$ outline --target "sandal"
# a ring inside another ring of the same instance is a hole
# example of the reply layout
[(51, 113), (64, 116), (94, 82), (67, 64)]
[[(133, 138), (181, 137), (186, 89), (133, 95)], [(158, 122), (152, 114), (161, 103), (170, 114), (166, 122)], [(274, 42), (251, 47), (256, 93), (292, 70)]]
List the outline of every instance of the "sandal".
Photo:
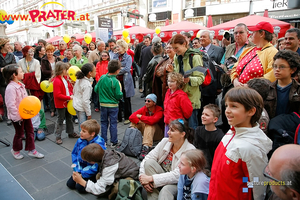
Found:
[(60, 139), (56, 139), (56, 144), (60, 145), (61, 144), (64, 142)]

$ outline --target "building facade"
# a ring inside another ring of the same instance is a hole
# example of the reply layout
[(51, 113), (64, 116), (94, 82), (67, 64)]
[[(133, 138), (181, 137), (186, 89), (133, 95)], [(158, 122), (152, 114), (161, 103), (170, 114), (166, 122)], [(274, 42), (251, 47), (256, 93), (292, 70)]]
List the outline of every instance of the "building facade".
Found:
[[(84, 16), (89, 15), (89, 20), (63, 20), (52, 19), (42, 22), (27, 20), (14, 20), (13, 24), (7, 26), (6, 32), (11, 41), (27, 41), (28, 44), (36, 43), (37, 39), (41, 38), (46, 39), (55, 36), (62, 36), (65, 34), (72, 35), (76, 33), (83, 34), (95, 31), (99, 31), (100, 18), (112, 19), (112, 28), (114, 31), (123, 29), (127, 26), (137, 25), (154, 29), (158, 26), (163, 26), (181, 21), (186, 20), (205, 26), (209, 15), (212, 15), (213, 25), (219, 24), (251, 14), (263, 15), (266, 8), (269, 12), (269, 17), (285, 21), (291, 23), (294, 27), (299, 27), (300, 17), (300, 9), (289, 9), (287, 5), (287, 0), (86, 0), (82, 1), (78, 0), (52, 0), (55, 3), (47, 4), (50, 0), (2, 0), (0, 3), (0, 9), (6, 10), (7, 14), (20, 15), (27, 15), (33, 10), (44, 11), (48, 13), (56, 9), (76, 11), (76, 16)], [(61, 23), (63, 23), (61, 26), (53, 27)]]

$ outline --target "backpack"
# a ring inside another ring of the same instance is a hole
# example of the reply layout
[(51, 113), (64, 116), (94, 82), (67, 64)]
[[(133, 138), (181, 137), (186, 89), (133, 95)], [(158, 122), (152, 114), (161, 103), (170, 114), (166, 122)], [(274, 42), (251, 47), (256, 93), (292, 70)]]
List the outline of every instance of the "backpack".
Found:
[(140, 131), (136, 128), (130, 127), (128, 127), (125, 132), (124, 135), (122, 142), (120, 146), (117, 150), (123, 153), (128, 156), (131, 156), (136, 157), (141, 153), (142, 145), (142, 135)]
[(142, 186), (139, 182), (134, 180), (120, 179), (119, 181), (118, 192), (116, 197), (115, 200), (143, 200), (142, 195)]
[(194, 67), (193, 64), (193, 57), (195, 54), (201, 56), (203, 62), (203, 66), (200, 66), (197, 71), (199, 71), (203, 73), (205, 78), (204, 81), (201, 86), (203, 88), (210, 85), (210, 84), (214, 82), (214, 77), (215, 67), (211, 60), (210, 59), (207, 53), (200, 51), (194, 50), (192, 54), (191, 52), (189, 55), (189, 63), (192, 69)]

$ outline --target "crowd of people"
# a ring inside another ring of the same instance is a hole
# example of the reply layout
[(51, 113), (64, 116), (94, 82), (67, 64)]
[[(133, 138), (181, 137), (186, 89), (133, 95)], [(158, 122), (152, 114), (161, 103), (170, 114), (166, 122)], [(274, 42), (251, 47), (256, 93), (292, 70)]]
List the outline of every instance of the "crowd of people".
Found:
[[(24, 46), (19, 42), (15, 42), (13, 52), (8, 39), (0, 38), (0, 93), (3, 98), (4, 111), (1, 115), (0, 119), (15, 128), (15, 135), (11, 152), (15, 159), (22, 159), (22, 139), (25, 139), (25, 148), (29, 156), (43, 159), (44, 155), (36, 151), (34, 143), (35, 137), (39, 140), (44, 139), (46, 129), (44, 113), (49, 110), (51, 117), (58, 115), (54, 132), (58, 146), (63, 143), (61, 136), (64, 123), (69, 138), (79, 138), (72, 152), (74, 171), (67, 183), (68, 187), (82, 193), (88, 192), (97, 195), (108, 195), (110, 199), (114, 199), (118, 188), (118, 180), (127, 178), (137, 180), (142, 185), (148, 199), (262, 199), (300, 199), (300, 147), (285, 140), (286, 134), (294, 140), (300, 120), (300, 30), (296, 28), (289, 29), (283, 38), (278, 39), (272, 25), (267, 22), (260, 22), (250, 31), (244, 23), (236, 24), (231, 39), (224, 38), (221, 42), (213, 38), (209, 31), (205, 30), (200, 31), (200, 37), (192, 40), (190, 33), (176, 34), (166, 44), (158, 37), (144, 36), (142, 43), (135, 39), (133, 44), (128, 45), (124, 40), (109, 39), (106, 43), (100, 40), (80, 45), (73, 36), (68, 45), (61, 39), (58, 49), (40, 38), (37, 46)], [(122, 153), (114, 150), (120, 145), (117, 124), (121, 122), (139, 130), (143, 136), (141, 152), (138, 158), (142, 161), (139, 166)], [(31, 119), (22, 119), (18, 112), (18, 104), (28, 95), (35, 95), (41, 102), (42, 108), (38, 115)], [(145, 106), (132, 113), (131, 97), (135, 96), (136, 79), (139, 91), (145, 99)], [(282, 126), (272, 130), (269, 125), (277, 121), (294, 118), (296, 127), (287, 133)], [(53, 93), (44, 93), (38, 85), (46, 79), (53, 83)], [(80, 68), (74, 81), (69, 77), (68, 70), (70, 66), (76, 66)], [(67, 104), (71, 99), (77, 115), (73, 116), (68, 112)], [(91, 116), (91, 109), (101, 113), (100, 124)], [(79, 133), (74, 132), (74, 121), (79, 127)]]

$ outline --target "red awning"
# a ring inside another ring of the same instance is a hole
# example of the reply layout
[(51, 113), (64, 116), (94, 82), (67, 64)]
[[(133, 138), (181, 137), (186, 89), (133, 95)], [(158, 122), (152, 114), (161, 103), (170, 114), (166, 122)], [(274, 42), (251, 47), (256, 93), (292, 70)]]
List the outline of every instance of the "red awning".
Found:
[(214, 26), (208, 29), (215, 32), (215, 37), (217, 37), (221, 40), (223, 36), (223, 32), (226, 30), (234, 29), (234, 28), (238, 23), (242, 23), (246, 24), (250, 31), (256, 24), (262, 21), (265, 21), (270, 23), (274, 28), (275, 33), (278, 33), (279, 37), (279, 38), (284, 36), (285, 32), (289, 29), (291, 25), (289, 23), (285, 22), (279, 20), (261, 16), (255, 15), (250, 15), (245, 17), (234, 20), (221, 24)]
[(168, 41), (173, 35), (178, 34), (184, 32), (188, 32), (192, 35), (192, 39), (194, 38), (199, 30), (207, 29), (207, 28), (198, 24), (193, 23), (188, 21), (182, 21), (177, 23), (162, 27), (161, 29), (161, 33), (159, 35), (162, 39), (164, 41)]
[[(143, 39), (143, 35), (144, 36), (148, 34), (152, 35), (150, 36), (152, 37), (155, 32), (154, 30), (146, 28), (147, 27), (136, 26), (134, 26), (127, 29), (129, 31), (129, 35), (131, 40), (134, 39), (139, 39), (140, 43)], [(123, 30), (119, 30), (121, 31), (116, 31), (112, 34), (117, 38), (115, 39), (121, 39), (123, 37), (122, 34)]]
[(46, 40), (47, 43), (51, 43), (52, 45), (52, 43), (60, 40), (63, 39), (61, 36), (54, 36), (54, 37), (47, 39)]

